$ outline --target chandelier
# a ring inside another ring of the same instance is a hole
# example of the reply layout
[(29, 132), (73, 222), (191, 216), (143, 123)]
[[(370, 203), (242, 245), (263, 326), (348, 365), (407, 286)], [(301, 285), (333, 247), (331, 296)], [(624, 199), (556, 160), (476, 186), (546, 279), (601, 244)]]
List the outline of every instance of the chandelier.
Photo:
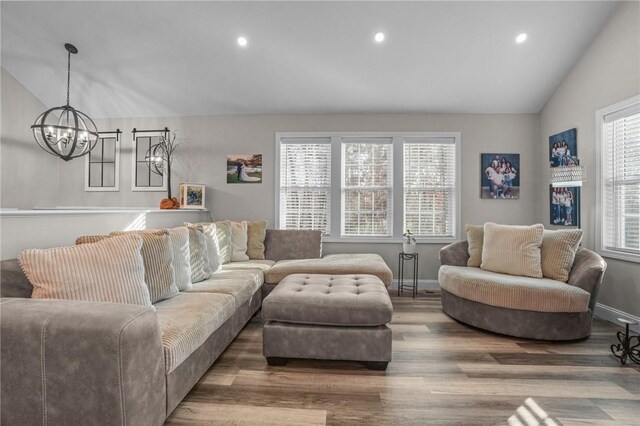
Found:
[(33, 134), (39, 146), (47, 152), (66, 161), (88, 154), (95, 146), (99, 136), (95, 123), (84, 113), (71, 107), (69, 103), (70, 71), (70, 62), (71, 54), (77, 54), (77, 48), (68, 42), (65, 47), (68, 53), (67, 97), (66, 105), (52, 108), (42, 113), (31, 127)]

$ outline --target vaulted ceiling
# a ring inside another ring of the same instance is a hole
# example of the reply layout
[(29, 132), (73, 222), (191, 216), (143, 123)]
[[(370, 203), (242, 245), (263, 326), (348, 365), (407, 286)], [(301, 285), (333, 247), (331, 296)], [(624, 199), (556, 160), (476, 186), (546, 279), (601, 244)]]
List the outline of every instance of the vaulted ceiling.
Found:
[[(608, 19), (616, 2), (569, 1), (539, 2), (157, 2), (13, 2), (1, 2), (1, 65), (47, 106), (64, 105), (67, 60), (64, 42), (72, 42), (80, 52), (72, 57), (71, 104), (95, 117), (159, 116), (263, 113), (420, 112), (538, 112)], [(374, 41), (374, 33), (381, 31), (387, 36), (381, 44)], [(520, 45), (514, 41), (519, 33), (527, 33), (528, 39)], [(248, 43), (243, 49), (236, 41), (239, 36), (247, 37)]]

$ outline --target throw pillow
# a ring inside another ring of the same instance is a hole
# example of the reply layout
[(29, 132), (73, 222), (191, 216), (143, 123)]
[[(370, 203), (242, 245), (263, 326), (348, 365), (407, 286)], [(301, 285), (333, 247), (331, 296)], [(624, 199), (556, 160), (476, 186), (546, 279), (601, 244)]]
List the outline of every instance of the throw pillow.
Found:
[(220, 259), (222, 264), (228, 264), (231, 260), (231, 234), (232, 236), (231, 227), (229, 221), (217, 221), (215, 223), (218, 242), (220, 254)]
[(580, 229), (572, 229), (568, 230), (544, 230), (541, 248), (541, 263), (543, 276), (552, 279), (564, 282), (568, 281), (570, 272), (578, 249), (583, 236), (583, 231)]
[(482, 260), (482, 249), (484, 237), (484, 229), (483, 225), (474, 225), (468, 224), (464, 227), (467, 235), (468, 249), (469, 258), (467, 264), (468, 267), (480, 267)]
[(209, 264), (206, 241), (203, 231), (194, 227), (188, 228), (189, 236), (190, 265), (191, 267), (191, 282), (194, 283), (200, 282), (210, 278), (211, 274), (211, 270)]
[(520, 226), (500, 225), (493, 223), (485, 223), (484, 228), (484, 238), (482, 252), (482, 262), (480, 267), (485, 270), (519, 276), (524, 276), (536, 278), (542, 278), (540, 245), (541, 247), (544, 228), (542, 224), (538, 224), (530, 226)]
[(244, 261), (249, 260), (247, 253), (248, 226), (246, 221), (230, 221), (229, 223), (231, 227), (231, 261)]
[(265, 260), (265, 247), (264, 243), (266, 235), (266, 230), (268, 223), (267, 221), (249, 221), (247, 224), (247, 255), (250, 259), (261, 260)]
[(217, 226), (213, 223), (203, 223), (193, 224), (184, 222), (182, 226), (195, 227), (204, 233), (207, 250), (207, 254), (211, 273), (219, 272), (222, 268), (219, 244), (217, 236)]
[(94, 235), (90, 236), (81, 236), (76, 239), (75, 242), (76, 245), (91, 243), (94, 243), (102, 240), (109, 237), (109, 235)]
[(33, 286), (32, 299), (61, 299), (135, 304), (148, 307), (152, 306), (148, 288), (144, 279), (145, 270), (141, 252), (143, 241), (139, 235), (124, 235), (105, 239), (99, 242), (68, 247), (45, 249), (31, 249), (22, 251), (19, 256), (20, 265)]

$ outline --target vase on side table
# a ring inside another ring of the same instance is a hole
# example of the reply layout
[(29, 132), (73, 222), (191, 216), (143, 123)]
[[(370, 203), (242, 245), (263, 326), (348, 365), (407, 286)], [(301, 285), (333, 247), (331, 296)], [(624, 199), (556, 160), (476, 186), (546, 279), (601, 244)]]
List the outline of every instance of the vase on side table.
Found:
[(414, 242), (409, 243), (405, 242), (403, 242), (403, 252), (409, 254), (413, 254), (417, 252), (417, 244)]

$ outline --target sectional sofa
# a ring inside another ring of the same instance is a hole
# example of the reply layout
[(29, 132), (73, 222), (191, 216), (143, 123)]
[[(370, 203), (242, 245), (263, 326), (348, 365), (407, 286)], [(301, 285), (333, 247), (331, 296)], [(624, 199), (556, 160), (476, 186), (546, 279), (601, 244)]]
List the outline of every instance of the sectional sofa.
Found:
[(331, 255), (322, 257), (321, 234), (315, 231), (266, 230), (265, 259), (227, 263), (209, 279), (192, 285), (189, 289), (149, 307), (114, 303), (31, 299), (32, 286), (15, 259), (2, 261), (0, 273), (1, 402), (0, 424), (160, 425), (164, 421), (259, 309), (263, 298), (283, 277), (292, 273), (375, 274), (387, 285), (393, 280), (391, 271), (379, 255)]

